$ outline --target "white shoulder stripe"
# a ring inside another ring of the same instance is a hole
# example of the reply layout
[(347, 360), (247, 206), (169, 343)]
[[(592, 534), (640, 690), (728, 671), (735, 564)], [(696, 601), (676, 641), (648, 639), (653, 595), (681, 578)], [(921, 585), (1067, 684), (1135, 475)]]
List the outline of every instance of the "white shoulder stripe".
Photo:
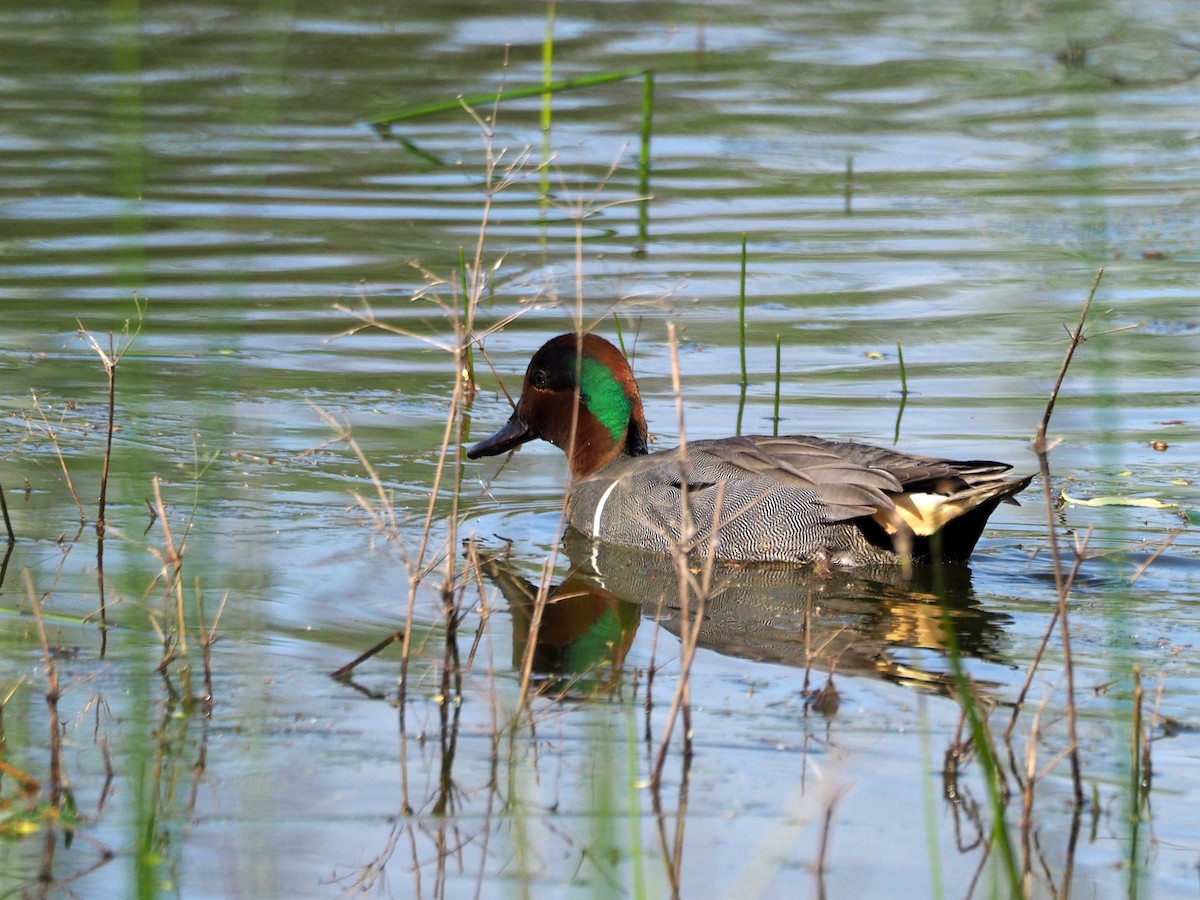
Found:
[(599, 540), (602, 513), (611, 494), (618, 484), (620, 480), (619, 478), (611, 483), (601, 496), (596, 508), (593, 519), (592, 528), (592, 537)]

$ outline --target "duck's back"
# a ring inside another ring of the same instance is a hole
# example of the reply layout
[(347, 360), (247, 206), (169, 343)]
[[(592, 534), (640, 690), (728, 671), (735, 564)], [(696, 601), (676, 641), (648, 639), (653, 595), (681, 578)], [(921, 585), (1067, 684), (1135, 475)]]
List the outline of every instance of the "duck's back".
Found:
[(904, 454), (878, 447), (805, 436), (749, 436), (692, 442), (684, 455), (680, 450), (623, 459), (573, 485), (567, 508), (572, 527), (595, 540), (669, 555), (682, 546), (690, 555), (738, 561), (811, 561), (819, 559), (846, 565), (893, 561), (902, 553), (920, 555), (930, 536), (911, 533), (905, 522), (909, 507), (946, 506), (948, 518), (937, 525), (938, 539), (948, 558), (966, 559), (994, 506), (1026, 486), (1028, 479), (1004, 480), (1008, 465), (987, 461), (961, 462)]

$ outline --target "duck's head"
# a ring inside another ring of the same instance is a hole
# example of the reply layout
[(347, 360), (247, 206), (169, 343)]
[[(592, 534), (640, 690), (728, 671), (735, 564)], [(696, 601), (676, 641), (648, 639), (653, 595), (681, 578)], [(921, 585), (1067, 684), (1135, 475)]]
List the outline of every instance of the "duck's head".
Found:
[(598, 335), (569, 333), (553, 338), (540, 348), (529, 363), (520, 397), (512, 416), (499, 431), (471, 447), (466, 454), (471, 459), (501, 454), (535, 438), (544, 439), (567, 452), (572, 480), (588, 476), (623, 456), (637, 456), (647, 453), (647, 431), (640, 395), (626, 359), (619, 349)]

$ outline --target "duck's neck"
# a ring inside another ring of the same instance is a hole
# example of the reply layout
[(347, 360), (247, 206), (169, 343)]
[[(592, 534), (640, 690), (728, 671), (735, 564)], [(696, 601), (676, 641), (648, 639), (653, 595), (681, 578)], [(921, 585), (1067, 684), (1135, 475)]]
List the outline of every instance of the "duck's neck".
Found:
[(573, 446), (569, 432), (562, 441), (553, 441), (568, 453), (572, 481), (587, 477), (624, 457), (647, 454), (647, 430), (639, 393), (627, 364), (617, 367), (585, 355), (581, 363), (579, 396)]

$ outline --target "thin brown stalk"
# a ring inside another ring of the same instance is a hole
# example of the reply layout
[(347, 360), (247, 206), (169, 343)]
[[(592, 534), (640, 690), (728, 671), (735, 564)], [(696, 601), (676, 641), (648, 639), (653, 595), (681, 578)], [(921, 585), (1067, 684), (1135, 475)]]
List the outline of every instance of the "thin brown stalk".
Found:
[[(712, 528), (707, 535), (708, 551), (699, 579), (694, 576), (688, 564), (688, 551), (698, 539), (687, 505), (687, 491), (682, 492), (679, 540), (673, 552), (678, 587), (680, 634), (680, 669), (679, 680), (667, 713), (657, 751), (652, 762), (650, 786), (660, 845), (667, 867), (667, 874), (672, 897), (680, 897), (681, 891), (684, 839), (693, 748), (693, 730), (691, 722), (691, 671), (702, 627), (705, 602), (712, 590), (713, 561), (719, 537), (718, 522), (725, 487), (719, 483)], [(681, 778), (673, 834), (667, 835), (667, 818), (662, 801), (663, 774), (672, 735), (681, 719)], [(682, 403), (682, 393), (675, 328), (672, 322), (668, 328), (673, 387), (678, 417), (682, 481), (687, 481), (687, 440)], [(651, 751), (651, 697), (653, 665), (649, 673), (646, 698), (646, 737), (648, 756)]]
[(488, 626), (491, 612), (488, 604), (487, 593), (483, 580), (482, 563), (479, 553), (479, 546), (473, 536), (466, 542), (466, 570), (469, 577), (473, 578), (476, 591), (479, 598), (479, 622), (467, 658), (464, 669), (469, 672), (473, 667), (476, 655)]
[(1145, 740), (1143, 729), (1143, 709), (1144, 693), (1139, 666), (1134, 666), (1132, 671), (1133, 689), (1133, 716), (1131, 732), (1131, 796), (1134, 816), (1140, 815), (1147, 796), (1150, 780), (1149, 765), (1149, 741)]
[(1020, 825), (1022, 844), (1022, 869), (1023, 887), (1025, 896), (1032, 896), (1033, 850), (1033, 810), (1036, 784), (1038, 779), (1038, 769), (1037, 762), (1041, 736), (1040, 726), (1043, 713), (1049, 699), (1047, 696), (1042, 702), (1033, 717), (1027, 742), (1022, 783), (1022, 813)]
[(1183, 529), (1177, 529), (1170, 534), (1164, 541), (1137, 570), (1129, 580), (1129, 585), (1132, 586), (1173, 542), (1182, 533)]
[(2, 485), (0, 483), (0, 511), (2, 513), (7, 533), (7, 540), (10, 545), (15, 543), (15, 535)]
[(228, 599), (228, 593), (224, 594), (211, 624), (206, 624), (202, 593), (198, 577), (195, 586), (197, 613), (199, 624), (201, 651), (204, 674), (205, 693), (203, 698), (205, 706), (209, 708), (213, 705), (214, 699), (212, 656), (212, 648), (217, 638), (217, 631), (218, 625)]
[(66, 464), (62, 448), (57, 436), (50, 424), (41, 405), (37, 392), (32, 392), (33, 406), (41, 419), (43, 426), (42, 431), (52, 443), (64, 477), (65, 482), (77, 508), (81, 524), (86, 523), (86, 515), (75, 488)]
[(34, 797), (41, 791), (41, 783), (35, 778), (0, 758), (0, 773), (8, 776), (17, 782), (22, 793), (29, 797)]
[(682, 895), (682, 867), (685, 825), (689, 802), (691, 753), (683, 753), (680, 760), (681, 764), (678, 801), (675, 811), (675, 829), (669, 836), (667, 817), (662, 798), (662, 784), (660, 779), (650, 784), (652, 807), (656, 820), (657, 836), (665, 867), (672, 900), (678, 900)]
[[(365, 328), (374, 328), (426, 342), (451, 354), (455, 370), (454, 391), (446, 418), (430, 495), (415, 552), (409, 557), (400, 541), (393, 502), (380, 477), (346, 427), (340, 425), (329, 415), (318, 409), (318, 414), (341, 432), (337, 439), (345, 442), (355, 454), (376, 489), (377, 505), (373, 506), (361, 498), (356, 499), (399, 550), (408, 571), (408, 594), (403, 626), (332, 674), (345, 679), (357, 666), (397, 640), (402, 641), (400, 686), (402, 710), (406, 691), (418, 586), (437, 565), (444, 565), (443, 591), (452, 589), (456, 582), (458, 489), (453, 492), (451, 511), (447, 519), (451, 527), (442, 553), (429, 554), (443, 481), (453, 451), (461, 482), (461, 461), (457, 451), (464, 433), (463, 411), (475, 387), (467, 359), (471, 345), (516, 318), (519, 313), (477, 335), (473, 317), (485, 290), (483, 256), (494, 196), (514, 181), (528, 158), (523, 153), (502, 172), (499, 167), (504, 155), (493, 152), (494, 128), (470, 108), (466, 109), (483, 131), (486, 156), (484, 207), (470, 265), (463, 263), (458, 283), (463, 303), (438, 301), (454, 328), (454, 343), (437, 340), (378, 320), (363, 297), (361, 310), (337, 307), (359, 319), (360, 324), (340, 334), (345, 337)], [(413, 295), (415, 300), (425, 295), (429, 288), (448, 283), (423, 270), (429, 287)]]
[(103, 659), (106, 655), (108, 631), (107, 624), (107, 595), (104, 571), (104, 536), (98, 531), (96, 544), (97, 578), (99, 602), (98, 616), (99, 620), (100, 640), (99, 656)]
[[(522, 661), (520, 686), (514, 718), (527, 708), (530, 681), (532, 672), (533, 651), (540, 628), (544, 607), (548, 600), (551, 587), (551, 580), (558, 556), (557, 544), (543, 563), (539, 587), (530, 621), (525, 654)], [(576, 366), (577, 372), (582, 365), (583, 336), (584, 332), (583, 313), (583, 223), (592, 211), (595, 197), (615, 169), (615, 164), (601, 182), (591, 198), (585, 200), (581, 194), (571, 214), (575, 230), (575, 265), (576, 303), (574, 313), (575, 332), (578, 336)], [(565, 449), (568, 460), (572, 458), (578, 427), (579, 402), (572, 403), (572, 416), (567, 445)], [(559, 514), (559, 532), (566, 526), (566, 505), (565, 498)]]
[(103, 536), (105, 527), (108, 477), (110, 469), (115, 419), (115, 382), (117, 366), (113, 343), (113, 334), (109, 332), (109, 354), (102, 353), (96, 343), (96, 348), (100, 355), (105, 367), (108, 383), (108, 416), (106, 432), (106, 445), (102, 468), (98, 505), (98, 515), (95, 528), (98, 536)]
[(333, 678), (340, 680), (348, 678), (359, 665), (372, 658), (392, 644), (403, 638), (405, 629), (398, 629), (357, 656), (349, 662), (330, 673)]
[(813, 864), (812, 871), (817, 883), (817, 897), (821, 900), (825, 900), (827, 895), (825, 877), (827, 866), (827, 858), (835, 808), (842, 795), (840, 790), (833, 793), (826, 804), (816, 859)]
[(1073, 667), (1071, 656), (1067, 583), (1064, 575), (1057, 535), (1057, 526), (1050, 479), (1049, 454), (1051, 447), (1046, 438), (1049, 422), (1067, 371), (1076, 349), (1083, 339), (1084, 325), (1104, 270), (1100, 268), (1097, 272), (1080, 315), (1079, 321), (1071, 337), (1064, 359), (1033, 442), (1038, 458), (1057, 596), (1057, 604), (1063, 659), (1067, 713), (1068, 745), (1074, 791), (1074, 801), (1077, 808), (1082, 807), (1084, 799), (1077, 733)]
[(191, 699), (185, 607), (182, 580), (182, 554), (174, 539), (162, 497), (159, 477), (155, 476), (151, 479), (155, 506), (163, 533), (162, 573), (166, 589), (168, 604), (174, 605), (175, 629), (167, 631), (164, 643), (164, 653), (159, 667), (164, 673), (172, 658), (178, 658), (182, 692), (186, 703)]
[[(1026, 673), (1025, 679), (1013, 705), (1013, 711), (1004, 733), (1005, 743), (1010, 743), (1012, 734), (1036, 672), (1058, 621), (1060, 611), (1057, 605), (1049, 621), (1045, 632)], [(1076, 549), (1074, 563), (1066, 581), (1065, 590), (1069, 595), (1085, 556), (1086, 548), (1093, 530), (1089, 527), (1082, 537), (1076, 535)]]
[(1102, 267), (1097, 271), (1090, 289), (1077, 326), (1073, 333), (1069, 332), (1071, 340), (1037, 431), (1037, 440), (1038, 444), (1035, 448), (1040, 452), (1048, 452), (1048, 448), (1044, 448), (1046, 434), (1051, 416), (1061, 387), (1077, 346), (1083, 339), (1083, 327), (1104, 271)]
[(97, 536), (103, 536), (105, 530), (107, 489), (115, 427), (115, 381), (118, 364), (130, 348), (140, 332), (144, 318), (145, 304), (135, 296), (134, 301), (137, 320), (137, 327), (130, 333), (130, 322), (126, 322), (125, 329), (126, 339), (124, 345), (118, 351), (112, 331), (108, 335), (108, 351), (104, 349), (94, 335), (85, 329), (81, 321), (77, 320), (78, 336), (89, 343), (100, 358), (107, 377), (107, 414), (106, 447), (102, 467), (96, 526)]
[(42, 652), (47, 685), (45, 698), (48, 710), (50, 764), (49, 769), (49, 802), (52, 808), (59, 811), (69, 789), (69, 785), (64, 762), (58, 703), (62, 695), (59, 675), (54, 655), (51, 651), (44, 623), (42, 602), (34, 586), (30, 569), (25, 569), (23, 574), (34, 617), (35, 624)]
[[(681, 499), (679, 544), (673, 555), (678, 586), (681, 650), (680, 679), (668, 713), (652, 775), (652, 782), (659, 783), (677, 717), (682, 713), (685, 719), (684, 726), (685, 754), (690, 749), (691, 734), (688, 719), (690, 719), (690, 669), (702, 623), (705, 594), (703, 589), (695, 591), (698, 609), (691, 610), (691, 597), (695, 583), (689, 570), (686, 548), (691, 545), (693, 527), (688, 506), (688, 493), (685, 489), (680, 492)], [(679, 450), (682, 482), (687, 482), (687, 439), (683, 413), (681, 383), (674, 323), (668, 323), (668, 342), (670, 353), (673, 389), (679, 428)], [(713, 542), (718, 538), (715, 515), (709, 540)], [(705, 567), (706, 573), (711, 573), (711, 552)], [(717, 488), (723, 494), (723, 484)]]

